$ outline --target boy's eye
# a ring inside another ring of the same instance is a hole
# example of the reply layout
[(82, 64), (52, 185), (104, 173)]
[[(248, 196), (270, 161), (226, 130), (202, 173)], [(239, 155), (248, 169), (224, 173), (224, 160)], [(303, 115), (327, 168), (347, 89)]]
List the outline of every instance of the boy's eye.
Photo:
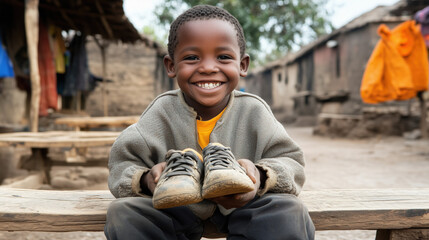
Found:
[(220, 55), (218, 58), (218, 59), (223, 60), (228, 60), (232, 59), (232, 57), (228, 55)]
[(184, 57), (184, 60), (193, 61), (198, 60), (198, 57), (193, 55), (188, 56)]

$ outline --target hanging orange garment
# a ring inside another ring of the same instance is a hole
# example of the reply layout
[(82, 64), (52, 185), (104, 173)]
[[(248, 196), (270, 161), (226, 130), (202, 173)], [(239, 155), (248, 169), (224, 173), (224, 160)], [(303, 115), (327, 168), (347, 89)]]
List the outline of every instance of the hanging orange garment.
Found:
[(417, 92), (424, 91), (428, 90), (429, 80), (429, 64), (427, 50), (424, 39), (421, 33), (420, 29), (420, 25), (415, 25), (414, 21), (408, 21), (396, 29), (400, 32), (401, 37), (397, 40), (396, 44), (398, 49), (400, 53), (404, 58), (407, 64), (410, 69), (411, 74), (411, 78), (413, 82), (415, 91)]
[(48, 109), (51, 108), (56, 110), (58, 98), (56, 80), (56, 75), (53, 54), (50, 45), (49, 40), (48, 29), (44, 24), (40, 23), (39, 26), (39, 32), (38, 55), (38, 60), (40, 79), (40, 88), (41, 86), (39, 109), (39, 116), (48, 116)]
[(374, 50), (367, 64), (363, 77), (361, 85), (361, 96), (363, 101), (367, 103), (376, 103), (394, 100), (406, 100), (414, 97), (418, 91), (426, 90), (428, 83), (428, 62), (426, 50), (422, 51), (422, 45), (424, 41), (420, 34), (415, 34), (419, 31), (414, 21), (406, 21), (391, 31), (386, 25), (382, 24), (378, 29), (378, 33), (381, 37)]

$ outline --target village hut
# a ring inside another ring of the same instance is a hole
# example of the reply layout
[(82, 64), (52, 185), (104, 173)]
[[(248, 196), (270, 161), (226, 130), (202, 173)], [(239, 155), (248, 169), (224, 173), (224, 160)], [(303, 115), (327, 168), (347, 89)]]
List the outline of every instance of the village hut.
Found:
[[(7, 76), (0, 76), (0, 124), (8, 127), (23, 124), (30, 124), (31, 131), (37, 131), (38, 127), (39, 116), (46, 116), (52, 109), (57, 110), (61, 108), (79, 110), (89, 102), (96, 108), (103, 110), (97, 115), (108, 115), (109, 105), (118, 104), (109, 100), (109, 83), (112, 79), (111, 69), (115, 68), (108, 63), (115, 63), (116, 56), (111, 53), (122, 53), (121, 60), (127, 59), (119, 49), (127, 48), (129, 53), (138, 47), (147, 48), (143, 53), (151, 58), (149, 62), (152, 66), (146, 69), (151, 71), (149, 75), (155, 92), (163, 92), (164, 88), (171, 85), (171, 80), (162, 73), (162, 58), (165, 53), (161, 46), (138, 32), (123, 13), (123, 0), (68, 1), (46, 0), (1, 0), (0, 5), (0, 33), (1, 45), (13, 68), (13, 72)], [(91, 93), (95, 91), (101, 96), (91, 98)], [(88, 45), (94, 47), (87, 50)], [(57, 54), (63, 57), (57, 59)]]
[(368, 112), (395, 113), (399, 118), (392, 122), (383, 130), (372, 130), (398, 134), (414, 127), (413, 123), (403, 129), (398, 128), (398, 123), (400, 116), (409, 114), (410, 105), (415, 99), (407, 101), (398, 101), (375, 105), (363, 104), (360, 94), (360, 85), (365, 68), (373, 50), (380, 38), (376, 31), (381, 24), (386, 24), (390, 29), (407, 20), (411, 20), (416, 12), (429, 4), (428, 0), (402, 0), (391, 6), (379, 6), (368, 12), (363, 14), (340, 28), (303, 47), (299, 51), (289, 54), (282, 58), (254, 71), (245, 80), (247, 90), (261, 95), (264, 99), (268, 99), (275, 113), (280, 116), (281, 120), (292, 121), (298, 119), (307, 119), (310, 124), (318, 125), (321, 120), (323, 126), (315, 130), (321, 132), (327, 131), (326, 124), (338, 123), (335, 132), (339, 135), (344, 136), (350, 134), (365, 135), (368, 131), (362, 132), (352, 131), (362, 118), (364, 113)]

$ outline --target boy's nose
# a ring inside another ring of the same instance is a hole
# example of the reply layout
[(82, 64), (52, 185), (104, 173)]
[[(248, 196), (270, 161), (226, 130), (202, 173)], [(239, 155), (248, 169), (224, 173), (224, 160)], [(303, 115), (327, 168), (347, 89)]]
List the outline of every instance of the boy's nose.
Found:
[(207, 74), (214, 73), (219, 71), (219, 69), (215, 61), (209, 60), (205, 60), (203, 61), (202, 61), (198, 69), (199, 73), (203, 73)]

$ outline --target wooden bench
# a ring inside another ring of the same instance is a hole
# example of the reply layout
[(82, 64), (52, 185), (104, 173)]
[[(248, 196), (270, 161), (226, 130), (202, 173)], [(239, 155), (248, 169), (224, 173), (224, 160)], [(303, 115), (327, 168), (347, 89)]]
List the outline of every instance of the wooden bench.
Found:
[[(303, 191), (300, 197), (308, 208), (317, 230), (377, 230), (376, 239), (429, 239), (429, 188), (423, 189), (376, 189)], [(41, 190), (30, 190), (7, 188), (0, 188), (0, 231), (39, 231), (58, 232), (81, 231), (103, 231), (106, 211), (109, 204), (114, 198), (109, 191), (104, 190), (90, 191), (63, 191)]]

